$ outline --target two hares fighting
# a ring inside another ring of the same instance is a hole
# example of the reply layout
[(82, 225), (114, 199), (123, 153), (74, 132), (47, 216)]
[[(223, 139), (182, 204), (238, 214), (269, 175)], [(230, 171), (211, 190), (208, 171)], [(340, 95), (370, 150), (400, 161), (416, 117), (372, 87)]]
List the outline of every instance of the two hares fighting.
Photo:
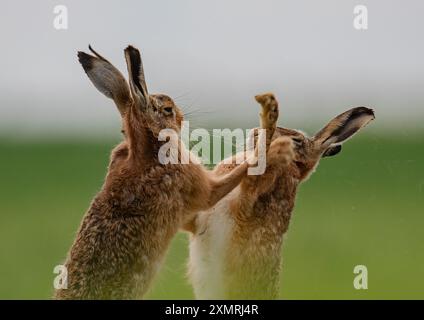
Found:
[[(341, 144), (374, 118), (373, 110), (363, 107), (358, 107), (347, 111), (334, 118), (312, 138), (307, 137), (300, 131), (282, 128), (276, 128), (267, 156), (267, 168), (262, 176), (246, 176), (238, 186), (211, 209), (198, 215), (185, 228), (191, 232), (190, 241), (189, 275), (197, 299), (274, 299), (278, 297), (283, 234), (287, 231), (295, 201), (298, 185), (312, 173), (322, 157), (336, 155), (341, 149)], [(219, 163), (213, 171), (217, 176), (224, 175), (234, 169), (235, 165)], [(262, 105), (276, 104), (274, 97), (271, 93), (257, 97)]]
[[(246, 173), (248, 166), (247, 161), (225, 174), (217, 174), (206, 170), (198, 163), (161, 165), (158, 156), (159, 149), (165, 142), (158, 139), (159, 132), (165, 128), (172, 129), (179, 132), (183, 115), (171, 98), (163, 94), (149, 95), (146, 86), (140, 54), (136, 48), (130, 46), (124, 51), (129, 74), (129, 85), (120, 72), (104, 58), (90, 48), (94, 55), (78, 52), (79, 60), (90, 79), (100, 91), (115, 102), (122, 117), (125, 139), (112, 152), (107, 175), (101, 191), (96, 195), (83, 219), (76, 237), (65, 263), (68, 273), (68, 288), (55, 290), (55, 299), (126, 299), (139, 298), (143, 296), (159, 266), (171, 239), (182, 225), (192, 218), (194, 213), (211, 207), (237, 185)], [(183, 144), (179, 142), (178, 151), (179, 158), (185, 152)]]

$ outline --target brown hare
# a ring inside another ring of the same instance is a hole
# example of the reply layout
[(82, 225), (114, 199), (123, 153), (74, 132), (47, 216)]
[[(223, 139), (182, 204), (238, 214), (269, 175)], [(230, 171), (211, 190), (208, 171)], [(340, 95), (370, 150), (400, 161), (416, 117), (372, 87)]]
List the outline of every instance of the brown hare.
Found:
[[(68, 273), (67, 282), (67, 289), (57, 289), (54, 297), (58, 299), (131, 299), (143, 297), (160, 265), (171, 240), (181, 226), (191, 219), (196, 212), (210, 208), (241, 182), (249, 166), (246, 161), (224, 174), (217, 174), (208, 170), (193, 160), (188, 164), (161, 164), (158, 158), (159, 149), (165, 142), (157, 138), (164, 127), (179, 132), (183, 115), (171, 98), (163, 94), (150, 95), (147, 90), (140, 53), (136, 48), (129, 46), (124, 50), (129, 74), (129, 85), (121, 73), (108, 61), (90, 48), (93, 55), (78, 51), (79, 60), (88, 76), (98, 90), (115, 102), (122, 116), (124, 139), (112, 152), (106, 178), (101, 190), (95, 197), (83, 219), (75, 240), (68, 254), (65, 264)], [(186, 151), (180, 142), (177, 150), (179, 158)]]
[[(185, 228), (191, 232), (190, 241), (189, 276), (197, 299), (274, 299), (278, 298), (281, 257), (282, 238), (288, 227), (295, 200), (298, 185), (309, 177), (322, 157), (334, 155), (341, 151), (341, 143), (345, 141), (374, 118), (374, 113), (370, 108), (358, 107), (349, 110), (336, 117), (314, 136), (310, 138), (298, 130), (279, 128), (275, 130), (267, 156), (266, 172), (260, 176), (245, 176), (239, 185), (212, 208), (198, 215)], [(216, 175), (224, 175), (234, 169), (235, 165), (228, 165), (221, 163), (213, 170)], [(276, 101), (271, 94), (259, 97), (259, 102), (265, 105)]]

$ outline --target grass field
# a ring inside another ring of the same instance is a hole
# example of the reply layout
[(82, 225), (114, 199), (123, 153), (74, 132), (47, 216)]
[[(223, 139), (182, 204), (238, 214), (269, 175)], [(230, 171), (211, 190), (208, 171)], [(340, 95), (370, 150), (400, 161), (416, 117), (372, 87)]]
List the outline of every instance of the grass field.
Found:
[[(338, 156), (322, 160), (317, 172), (301, 187), (291, 225), (284, 244), (281, 297), (285, 299), (313, 299), (424, 298), (424, 169), (424, 135), (417, 138), (404, 137), (400, 139), (376, 137), (361, 135), (348, 142)], [(72, 242), (80, 221), (92, 198), (101, 187), (113, 142), (101, 144), (85, 142), (51, 143), (11, 143), (3, 140), (0, 144), (0, 299), (46, 299), (51, 298), (54, 266), (61, 263)], [(175, 239), (162, 269), (148, 297), (152, 299), (193, 299), (192, 291), (185, 278), (185, 265), (187, 258), (187, 236), (181, 233)], [(353, 267), (360, 264), (368, 266), (369, 289), (357, 291), (353, 287)]]

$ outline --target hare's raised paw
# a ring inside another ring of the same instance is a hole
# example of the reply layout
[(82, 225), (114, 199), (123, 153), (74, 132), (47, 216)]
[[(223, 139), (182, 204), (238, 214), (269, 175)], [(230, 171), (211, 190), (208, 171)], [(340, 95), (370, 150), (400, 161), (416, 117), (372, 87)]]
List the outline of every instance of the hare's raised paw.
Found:
[(289, 164), (295, 157), (293, 140), (288, 137), (280, 137), (272, 141), (270, 148), (267, 155), (268, 162), (273, 162)]
[(279, 114), (278, 102), (275, 97), (272, 93), (267, 93), (263, 94), (257, 95), (255, 97), (256, 101), (260, 104), (262, 109), (260, 115), (260, 120), (261, 124), (260, 127), (264, 129), (275, 130)]

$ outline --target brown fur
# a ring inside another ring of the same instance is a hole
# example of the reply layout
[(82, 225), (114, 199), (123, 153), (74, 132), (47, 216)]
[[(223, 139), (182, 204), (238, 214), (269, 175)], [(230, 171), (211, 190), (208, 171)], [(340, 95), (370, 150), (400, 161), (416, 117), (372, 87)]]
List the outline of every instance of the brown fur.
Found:
[[(323, 154), (337, 154), (328, 150), (340, 150), (338, 145), (332, 144), (342, 142), (338, 137), (343, 136), (343, 141), (375, 118), (371, 109), (362, 107), (349, 110), (334, 119), (314, 137), (309, 138), (297, 130), (281, 128), (275, 130), (267, 157), (267, 168), (262, 176), (245, 176), (238, 189), (222, 199), (217, 206), (221, 212), (211, 209), (201, 219), (198, 215), (192, 225), (189, 273), (196, 293), (201, 293), (200, 298), (206, 297), (214, 299), (274, 299), (278, 296), (283, 235), (288, 229), (295, 202), (297, 188), (313, 171)], [(200, 261), (214, 261), (214, 256), (208, 256), (208, 252), (200, 252), (203, 248), (210, 250), (217, 238), (213, 233), (218, 232), (213, 219), (218, 219), (219, 214), (224, 215), (231, 226), (229, 238), (223, 247), (214, 251), (224, 250), (222, 267), (218, 268), (222, 274), (218, 276), (211, 274), (202, 274), (196, 264)], [(221, 163), (214, 169), (215, 175), (227, 174), (237, 165), (228, 165)], [(215, 287), (215, 283), (208, 282), (208, 277), (221, 280), (220, 288), (215, 295), (208, 295), (208, 286)], [(262, 117), (260, 127), (264, 126)]]
[[(100, 91), (115, 101), (123, 118), (125, 138), (112, 152), (106, 178), (100, 192), (96, 195), (83, 219), (65, 263), (68, 271), (68, 288), (56, 290), (55, 299), (129, 299), (140, 298), (144, 295), (160, 265), (171, 240), (180, 227), (192, 218), (194, 213), (211, 207), (237, 185), (246, 173), (248, 166), (245, 162), (227, 174), (220, 176), (208, 171), (198, 164), (160, 164), (158, 158), (158, 151), (162, 143), (157, 139), (160, 129), (169, 128), (179, 131), (183, 115), (170, 97), (163, 95), (148, 95), (140, 57), (138, 50), (130, 46), (125, 51), (130, 78), (129, 88), (121, 73), (106, 60), (90, 48), (95, 56), (80, 52), (79, 59), (89, 77)], [(180, 146), (179, 153), (188, 152)]]

